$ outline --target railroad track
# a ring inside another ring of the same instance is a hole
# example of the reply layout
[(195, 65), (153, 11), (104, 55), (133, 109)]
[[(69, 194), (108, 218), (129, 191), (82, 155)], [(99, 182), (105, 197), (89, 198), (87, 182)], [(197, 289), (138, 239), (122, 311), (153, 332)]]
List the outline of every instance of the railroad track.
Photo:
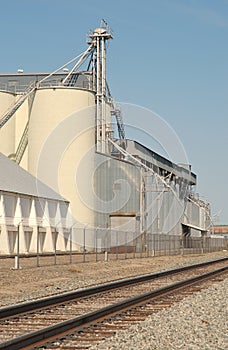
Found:
[[(143, 320), (150, 314), (166, 306), (170, 306), (173, 302), (206, 286), (211, 278), (220, 279), (222, 274), (227, 273), (228, 268), (227, 263), (228, 257), (223, 259), (167, 271), (128, 278), (72, 292), (52, 296), (29, 302), (1, 308), (0, 313), (0, 349), (30, 349), (36, 346), (47, 349), (59, 349), (61, 344), (62, 349), (88, 349), (92, 342), (97, 342), (115, 333), (118, 328), (123, 329), (135, 322)], [(176, 291), (182, 291), (176, 297)], [(47, 342), (44, 348), (40, 345)]]

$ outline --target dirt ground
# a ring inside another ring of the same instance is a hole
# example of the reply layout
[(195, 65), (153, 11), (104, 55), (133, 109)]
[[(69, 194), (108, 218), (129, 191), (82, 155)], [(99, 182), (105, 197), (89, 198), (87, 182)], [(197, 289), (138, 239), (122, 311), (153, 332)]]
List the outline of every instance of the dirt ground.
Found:
[(124, 277), (154, 272), (209, 260), (227, 256), (228, 252), (219, 252), (201, 255), (190, 255), (164, 256), (145, 258), (114, 260), (105, 261), (102, 255), (102, 260), (97, 262), (91, 261), (82, 262), (82, 258), (79, 262), (77, 257), (73, 256), (72, 263), (70, 265), (69, 256), (58, 256), (56, 260), (57, 264), (53, 266), (54, 262), (53, 257), (43, 257), (39, 259), (40, 267), (36, 267), (37, 261), (36, 257), (30, 258), (21, 258), (19, 262), (20, 269), (14, 269), (15, 261), (13, 258), (0, 258), (0, 276), (1, 280), (0, 289), (0, 306), (1, 306), (49, 295), (80, 288)]

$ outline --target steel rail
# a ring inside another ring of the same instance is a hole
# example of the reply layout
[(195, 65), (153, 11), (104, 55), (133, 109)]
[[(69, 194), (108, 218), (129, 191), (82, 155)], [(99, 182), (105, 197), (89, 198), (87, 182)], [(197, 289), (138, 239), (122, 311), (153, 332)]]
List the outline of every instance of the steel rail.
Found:
[(99, 285), (81, 289), (74, 291), (63, 293), (58, 295), (54, 295), (47, 297), (28, 302), (25, 302), (0, 308), (0, 320), (11, 317), (31, 311), (45, 308), (74, 300), (107, 291), (142, 282), (144, 282), (174, 274), (193, 269), (224, 262), (228, 260), (228, 258), (216, 259), (218, 260), (209, 261), (198, 264), (186, 266), (180, 268), (162, 271), (157, 273), (150, 274), (146, 274), (139, 276), (119, 280)]
[(56, 324), (37, 331), (26, 334), (0, 344), (0, 349), (9, 350), (16, 350), (25, 348), (29, 348), (34, 346), (39, 345), (68, 333), (75, 331), (84, 327), (94, 322), (111, 316), (115, 314), (120, 313), (130, 308), (135, 307), (152, 299), (156, 299), (174, 292), (175, 291), (197, 283), (197, 282), (205, 280), (211, 277), (222, 273), (228, 270), (228, 266), (225, 267), (181, 281), (159, 289), (139, 295), (105, 307), (93, 312), (65, 321)]

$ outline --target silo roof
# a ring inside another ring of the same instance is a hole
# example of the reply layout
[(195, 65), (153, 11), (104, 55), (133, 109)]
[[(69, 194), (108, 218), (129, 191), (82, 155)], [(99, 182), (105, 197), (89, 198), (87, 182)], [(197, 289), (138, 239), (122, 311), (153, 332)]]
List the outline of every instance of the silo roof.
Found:
[(68, 202), (61, 195), (29, 173), (7, 157), (0, 152), (0, 191), (10, 192), (23, 194), (38, 197), (46, 198), (61, 201)]

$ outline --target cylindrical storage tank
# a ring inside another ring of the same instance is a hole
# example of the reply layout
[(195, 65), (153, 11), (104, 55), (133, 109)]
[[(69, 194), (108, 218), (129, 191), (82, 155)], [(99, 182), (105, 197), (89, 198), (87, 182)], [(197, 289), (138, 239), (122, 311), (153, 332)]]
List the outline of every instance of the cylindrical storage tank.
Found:
[[(93, 225), (94, 221), (94, 213), (93, 208), (88, 208), (81, 198), (77, 186), (77, 168), (83, 163), (83, 159), (89, 150), (93, 150), (93, 159), (85, 164), (83, 164), (83, 171), (93, 172), (94, 162), (95, 122), (95, 97), (94, 93), (90, 91), (63, 87), (57, 88), (46, 88), (38, 89), (36, 93), (31, 111), (30, 117), (28, 139), (28, 171), (42, 181), (48, 185), (70, 202), (73, 215), (73, 221), (78, 221)], [(41, 198), (46, 194), (40, 193)]]
[[(0, 152), (1, 152), (7, 156), (13, 156), (15, 152), (15, 115), (11, 117), (11, 118), (0, 130)], [(0, 118), (15, 102), (15, 94), (9, 92), (1, 91), (0, 92)]]

